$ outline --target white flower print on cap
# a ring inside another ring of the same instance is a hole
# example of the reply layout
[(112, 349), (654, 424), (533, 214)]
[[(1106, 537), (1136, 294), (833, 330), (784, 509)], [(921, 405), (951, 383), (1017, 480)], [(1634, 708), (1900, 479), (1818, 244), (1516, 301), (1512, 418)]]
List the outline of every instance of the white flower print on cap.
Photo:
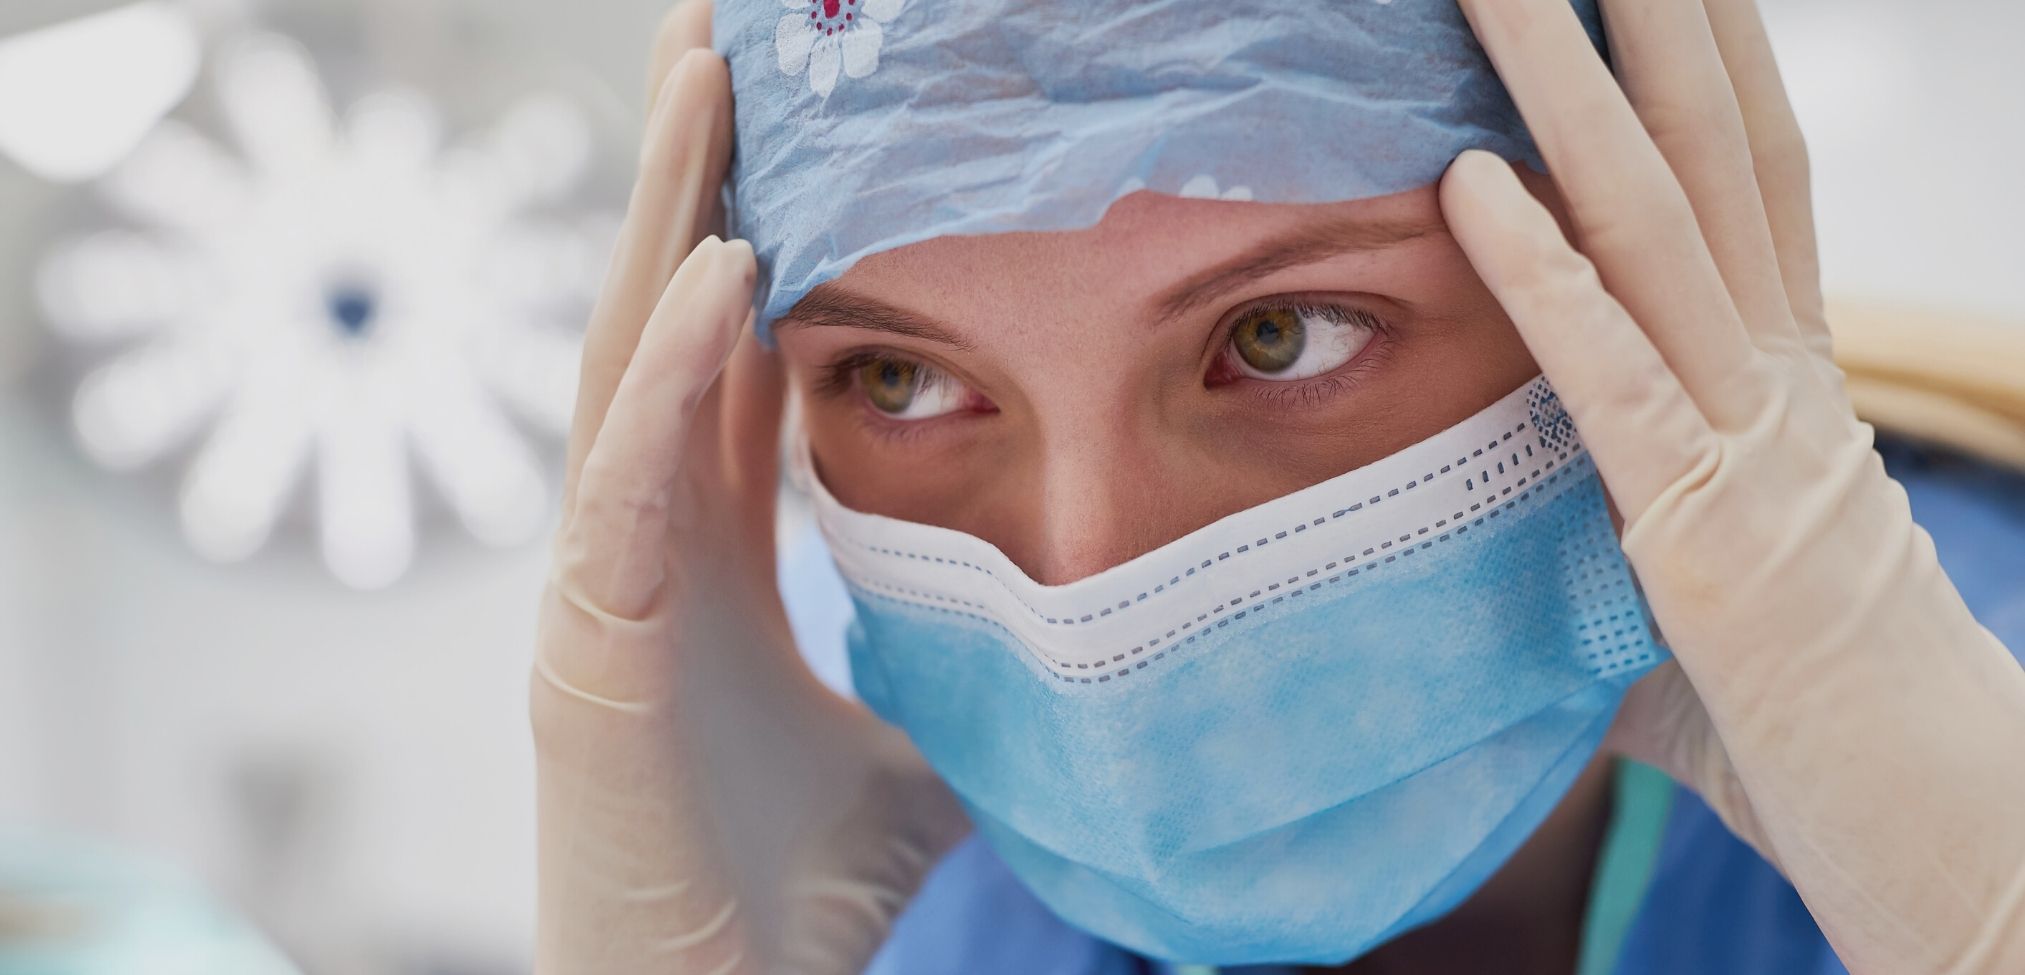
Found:
[(1187, 198), (1219, 199), (1230, 201), (1252, 201), (1253, 195), (1250, 186), (1237, 186), (1221, 191), (1217, 181), (1212, 175), (1201, 174), (1187, 181), (1181, 188), (1178, 195)]
[(881, 25), (899, 14), (906, 0), (781, 0), (788, 12), (776, 24), (775, 39), (779, 65), (784, 74), (800, 74), (806, 66), (811, 91), (826, 98), (834, 89), (840, 72), (854, 78), (866, 77), (877, 69), (884, 31)]

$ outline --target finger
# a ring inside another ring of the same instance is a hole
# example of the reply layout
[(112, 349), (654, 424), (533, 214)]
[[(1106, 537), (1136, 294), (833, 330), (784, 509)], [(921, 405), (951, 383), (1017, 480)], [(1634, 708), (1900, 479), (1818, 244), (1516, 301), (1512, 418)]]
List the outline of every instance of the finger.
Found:
[(1832, 344), (1823, 310), (1818, 249), (1812, 203), (1810, 162), (1804, 138), (1786, 90), (1755, 0), (1706, 0), (1707, 18), (1738, 101), (1788, 301), (1806, 345), (1824, 360), (1829, 358)]
[(1749, 334), (1760, 348), (1794, 349), (1800, 338), (1789, 306), (1755, 173), (1744, 120), (1700, 0), (1605, 0), (1604, 12), (1614, 64), (1625, 95), (1688, 197), (1708, 247)]
[[(785, 382), (780, 357), (765, 349), (748, 320), (721, 382), (722, 390), (718, 405), (722, 435), (720, 450), (727, 489), (739, 497), (770, 502), (779, 489), (779, 444), (781, 419), (785, 400)], [(746, 506), (754, 522), (746, 526), (748, 537), (763, 541), (770, 552), (774, 530), (774, 506), (770, 503), (757, 503)]]
[(698, 246), (674, 276), (648, 321), (638, 349), (616, 391), (610, 411), (583, 464), (581, 485), (560, 545), (566, 576), (590, 603), (624, 620), (649, 615), (665, 581), (666, 534), (672, 519), (689, 515), (674, 509), (675, 479), (687, 456), (692, 420), (720, 373), (749, 314), (756, 271), (750, 246), (741, 241), (725, 243), (710, 237)]
[(1566, 0), (1463, 0), (1464, 10), (1517, 104), (1568, 207), (1578, 240), (1610, 293), (1624, 305), (1709, 421), (1720, 427), (1745, 423), (1757, 414), (1763, 393), (1735, 381), (1756, 352), (1748, 339), (1686, 195), (1605, 66)]
[[(696, 404), (687, 449), (690, 458), (677, 490), (694, 495), (706, 494), (725, 503), (713, 504), (710, 517), (717, 520), (736, 519), (740, 538), (751, 544), (772, 541), (776, 462), (743, 440), (762, 440), (773, 435), (759, 428), (749, 413), (756, 405), (750, 387), (752, 366), (743, 354), (753, 339), (754, 310), (748, 307), (746, 323), (741, 326), (712, 389)], [(765, 572), (752, 582), (768, 589), (775, 587), (771, 559), (744, 560)]]
[(1612, 497), (1627, 522), (1635, 521), (1657, 496), (1711, 453), (1713, 433), (1666, 362), (1626, 311), (1603, 286), (1589, 260), (1569, 245), (1551, 213), (1528, 193), (1507, 164), (1491, 154), (1473, 150), (1457, 157), (1438, 188), (1445, 220), (1475, 269), (1513, 320), (1528, 347), (1559, 394), (1588, 445)]
[(720, 57), (707, 50), (685, 53), (673, 71), (653, 112), (642, 153), (640, 170), (613, 262), (585, 335), (577, 399), (565, 472), (564, 511), (573, 507), (578, 476), (647, 319), (664, 292), (675, 267), (720, 218), (718, 195), (731, 151), (731, 107), (728, 70)]
[(713, 4), (710, 0), (679, 0), (665, 14), (657, 29), (650, 58), (647, 77), (646, 104), (653, 105), (677, 62), (688, 50), (711, 47)]

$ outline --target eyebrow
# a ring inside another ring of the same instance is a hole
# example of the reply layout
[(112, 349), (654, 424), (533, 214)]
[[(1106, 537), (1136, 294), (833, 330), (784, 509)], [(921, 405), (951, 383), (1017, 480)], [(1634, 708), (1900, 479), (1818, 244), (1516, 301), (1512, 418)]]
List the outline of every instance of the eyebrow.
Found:
[(1158, 300), (1157, 321), (1165, 322), (1185, 315), (1252, 280), (1347, 253), (1378, 250), (1434, 234), (1446, 234), (1446, 227), (1437, 220), (1409, 219), (1338, 218), (1303, 227), (1265, 241), (1230, 260), (1195, 275), (1171, 289)]
[(831, 281), (814, 287), (773, 326), (777, 332), (805, 327), (836, 326), (884, 332), (949, 346), (967, 352), (973, 345), (939, 321), (848, 290)]
[[(1438, 220), (1337, 218), (1276, 236), (1221, 264), (1198, 273), (1168, 291), (1158, 301), (1157, 321), (1164, 322), (1183, 316), (1254, 279), (1348, 253), (1381, 249), (1447, 230)], [(851, 291), (831, 281), (814, 287), (773, 326), (778, 331), (808, 327), (836, 326), (884, 332), (969, 351), (974, 346), (941, 321)]]

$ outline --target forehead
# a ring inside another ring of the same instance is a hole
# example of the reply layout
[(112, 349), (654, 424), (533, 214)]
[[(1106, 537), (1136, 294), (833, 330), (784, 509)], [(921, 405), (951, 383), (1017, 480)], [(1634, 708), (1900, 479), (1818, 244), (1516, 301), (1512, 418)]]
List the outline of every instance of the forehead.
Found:
[(940, 237), (866, 257), (826, 288), (924, 307), (952, 309), (1137, 300), (1189, 279), (1276, 249), (1284, 259), (1305, 256), (1294, 252), (1378, 251), (1409, 241), (1447, 237), (1433, 186), (1357, 201), (1313, 204), (1270, 204), (1187, 198), (1143, 192), (1119, 199), (1097, 225), (1073, 231)]

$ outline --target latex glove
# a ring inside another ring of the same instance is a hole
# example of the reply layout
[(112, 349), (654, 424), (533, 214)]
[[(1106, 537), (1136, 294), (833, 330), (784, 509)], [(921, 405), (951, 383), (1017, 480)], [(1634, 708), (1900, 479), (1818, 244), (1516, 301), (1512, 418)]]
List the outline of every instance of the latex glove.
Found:
[[(676, 60), (654, 110), (620, 246), (588, 331), (553, 573), (541, 609), (530, 701), (537, 753), (539, 870), (537, 972), (573, 975), (648, 972), (660, 975), (857, 975), (928, 868), (968, 828), (957, 805), (901, 734), (823, 687), (805, 668), (794, 648), (775, 583), (773, 524), (782, 385), (776, 364), (750, 337), (755, 262), (749, 245), (706, 237), (730, 151), (732, 118), (727, 67), (708, 50), (692, 50)], [(707, 43), (710, 8), (696, 3), (673, 14), (663, 50)]]
[(1804, 149), (1751, 0), (1604, 0), (1617, 80), (1597, 55), (1564, 0), (1464, 0), (1463, 5), (1540, 145), (1575, 241), (1504, 163), (1480, 152), (1457, 159), (1440, 188), (1448, 224), (1566, 402), (1626, 523), (1622, 543), (1678, 663), (1635, 689), (1620, 741), (1683, 778), (1787, 873), (1845, 963), (1855, 972), (2025, 972), (2025, 671), (1969, 614), (1849, 407), (1822, 320)]

